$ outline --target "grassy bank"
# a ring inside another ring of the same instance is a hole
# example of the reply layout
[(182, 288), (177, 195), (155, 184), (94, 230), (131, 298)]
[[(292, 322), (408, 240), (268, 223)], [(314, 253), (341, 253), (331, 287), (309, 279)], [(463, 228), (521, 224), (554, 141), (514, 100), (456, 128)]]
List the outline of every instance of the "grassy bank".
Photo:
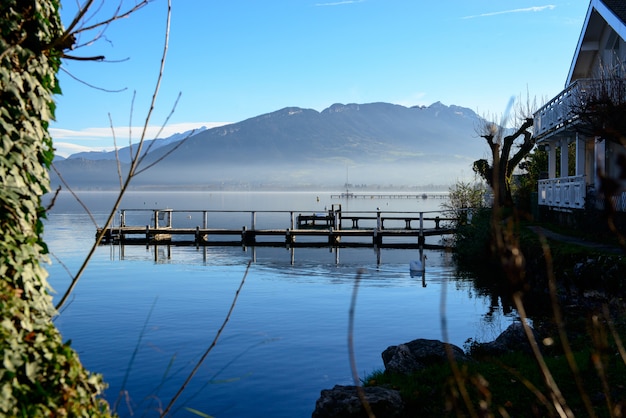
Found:
[[(535, 359), (529, 355), (517, 351), (497, 358), (484, 358), (477, 361), (458, 365), (459, 369), (456, 380), (450, 364), (435, 365), (410, 375), (394, 375), (379, 371), (367, 377), (366, 385), (381, 385), (399, 390), (406, 404), (406, 416), (424, 416), (433, 417), (461, 415), (471, 416), (470, 407), (481, 416), (509, 416), (514, 417), (554, 416), (554, 410), (549, 399), (549, 393)], [(625, 362), (618, 356), (614, 356), (615, 346), (606, 349), (604, 355), (591, 348), (581, 348), (572, 353), (579, 370), (579, 375), (584, 384), (582, 394), (578, 389), (566, 356), (553, 354), (546, 356), (545, 361), (568, 405), (576, 416), (592, 416), (585, 404), (585, 397), (598, 417), (621, 416), (610, 413), (604, 388), (609, 387), (610, 399), (619, 399), (624, 391)], [(467, 406), (461, 396), (460, 387), (467, 389), (471, 407)], [(598, 375), (597, 360), (601, 363), (605, 373), (605, 380)], [(621, 405), (613, 401), (612, 412), (621, 411)]]
[[(474, 216), (471, 223), (460, 226), (456, 239), (456, 257), (461, 270), (470, 271), (477, 287), (483, 291), (497, 294), (504, 301), (512, 301), (513, 293), (522, 294), (523, 305), (538, 335), (539, 357), (520, 351), (494, 357), (481, 355), (479, 344), (468, 343), (464, 350), (475, 360), (464, 364), (436, 364), (411, 375), (398, 375), (380, 371), (365, 378), (366, 385), (381, 385), (399, 390), (406, 404), (406, 416), (512, 416), (519, 417), (568, 416), (558, 408), (569, 408), (574, 416), (618, 417), (626, 413), (626, 352), (621, 343), (620, 335), (626, 335), (624, 299), (626, 295), (626, 261), (623, 254), (615, 251), (615, 242), (593, 242), (590, 238), (565, 229), (551, 230), (549, 226), (523, 222), (502, 221), (499, 226), (511, 253), (521, 252), (523, 263), (513, 276), (503, 261), (505, 256), (494, 254), (491, 211), (485, 209)], [(555, 385), (546, 384), (553, 378)]]

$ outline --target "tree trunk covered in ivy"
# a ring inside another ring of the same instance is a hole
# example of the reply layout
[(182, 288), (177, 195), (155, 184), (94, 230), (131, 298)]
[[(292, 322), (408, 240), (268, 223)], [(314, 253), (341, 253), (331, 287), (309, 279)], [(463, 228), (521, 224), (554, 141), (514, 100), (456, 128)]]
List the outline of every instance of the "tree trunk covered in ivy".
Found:
[(0, 8), (0, 148), (0, 206), (0, 312), (0, 346), (2, 361), (0, 368), (0, 416), (109, 416), (108, 404), (99, 397), (104, 387), (100, 376), (92, 374), (84, 369), (76, 353), (65, 343), (50, 318), (55, 314), (45, 269), (40, 264), (46, 260), (47, 249), (42, 239), (43, 226), (41, 219), (45, 214), (41, 206), (41, 197), (49, 188), (48, 169), (53, 157), (52, 141), (48, 132), (48, 123), (54, 116), (53, 94), (60, 93), (56, 78), (63, 46), (58, 43), (63, 31), (60, 19), (58, 0), (2, 0)]

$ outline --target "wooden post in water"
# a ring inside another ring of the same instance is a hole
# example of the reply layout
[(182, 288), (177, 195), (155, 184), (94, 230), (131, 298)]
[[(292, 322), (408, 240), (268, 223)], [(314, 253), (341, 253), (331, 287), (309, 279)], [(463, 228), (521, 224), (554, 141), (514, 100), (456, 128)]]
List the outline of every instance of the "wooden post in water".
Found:
[(285, 243), (289, 246), (295, 242), (296, 241), (296, 237), (293, 233), (292, 235), (292, 229), (288, 229), (286, 230)]
[(203, 211), (203, 229), (207, 229), (208, 221), (208, 213), (205, 209), (205, 211)]
[(338, 233), (335, 233), (333, 228), (331, 227), (329, 228), (328, 237), (328, 244), (332, 247), (340, 245), (341, 237)]
[(418, 244), (422, 247), (425, 243), (424, 231), (423, 218), (423, 212), (420, 212), (420, 230), (418, 240)]
[(254, 246), (255, 242), (255, 234), (254, 229), (248, 231), (245, 225), (242, 229), (242, 244), (246, 246)]
[(255, 230), (256, 218), (256, 213), (257, 212), (253, 211), (251, 213), (251, 230), (253, 231)]

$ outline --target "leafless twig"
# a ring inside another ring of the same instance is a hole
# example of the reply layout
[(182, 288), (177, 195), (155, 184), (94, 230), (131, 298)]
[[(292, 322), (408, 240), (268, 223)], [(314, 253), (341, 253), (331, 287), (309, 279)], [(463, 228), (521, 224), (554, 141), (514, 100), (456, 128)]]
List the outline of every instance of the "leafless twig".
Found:
[(365, 271), (358, 269), (355, 279), (349, 312), (348, 339), (348, 347), (351, 370), (354, 384), (357, 390), (357, 393), (366, 413), (369, 418), (374, 418), (375, 416), (367, 399), (363, 388), (361, 385), (356, 364), (356, 360), (353, 337), (354, 331), (354, 324), (356, 304), (359, 287), (362, 275)]
[[(111, 224), (124, 195), (130, 184), (130, 182), (134, 176), (140, 159), (136, 158), (132, 161), (128, 175), (123, 185), (104, 225), (97, 235), (94, 243), (68, 288), (56, 306), (57, 311), (61, 308), (74, 289), (90, 261), (105, 235), (106, 230)], [(150, 123), (152, 112), (153, 112), (163, 76), (163, 72), (168, 49), (170, 31), (171, 11), (171, 0), (168, 0), (168, 5), (164, 44), (157, 81), (152, 97), (149, 110), (144, 122), (142, 134), (139, 142), (137, 155), (140, 155), (142, 146)]]
[(239, 286), (236, 292), (228, 312), (221, 326), (217, 332), (211, 344), (203, 354), (195, 366), (177, 392), (172, 398), (161, 414), (161, 418), (169, 414), (169, 412), (179, 397), (186, 388), (189, 383), (213, 348), (217, 345), (218, 340), (226, 326), (234, 309), (240, 293), (242, 289), (249, 271), (251, 263), (251, 261), (249, 261)]
[(72, 195), (77, 202), (81, 205), (90, 218), (94, 226), (98, 227), (97, 222), (93, 216), (88, 208), (75, 192), (72, 189), (69, 185), (65, 180), (61, 173), (59, 172), (54, 163), (50, 165), (55, 172), (58, 176), (60, 180), (66, 188)]

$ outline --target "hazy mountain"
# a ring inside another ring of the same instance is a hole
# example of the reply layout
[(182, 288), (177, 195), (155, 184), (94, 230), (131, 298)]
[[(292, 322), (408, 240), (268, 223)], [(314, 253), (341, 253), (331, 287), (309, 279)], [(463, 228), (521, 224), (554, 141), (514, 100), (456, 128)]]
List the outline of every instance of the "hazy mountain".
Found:
[[(455, 106), (446, 106), (438, 102), (428, 107), (407, 107), (384, 103), (333, 105), (321, 112), (294, 107), (287, 108), (232, 124), (206, 130), (191, 137), (181, 144), (175, 141), (152, 150), (147, 156), (144, 164), (158, 163), (137, 177), (133, 184), (137, 186), (205, 186), (249, 184), (254, 186), (303, 186), (310, 185), (343, 186), (348, 172), (350, 182), (358, 184), (401, 185), (450, 184), (457, 179), (471, 174), (471, 162), (484, 156), (487, 150), (485, 143), (474, 132), (480, 119), (472, 110)], [(111, 174), (106, 164), (78, 166), (75, 161), (84, 160), (74, 155), (63, 161), (58, 161), (57, 166), (68, 182), (75, 181), (78, 187), (88, 187), (87, 179), (99, 178), (98, 184), (108, 183)], [(158, 161), (176, 146), (180, 146), (166, 158)], [(120, 155), (129, 155), (128, 150), (120, 150)], [(88, 176), (82, 169), (91, 172)]]
[[(174, 143), (205, 131), (207, 128), (204, 126), (199, 128), (181, 133), (177, 133), (167, 138), (159, 138), (152, 140), (146, 140), (142, 149), (142, 155), (147, 152), (151, 152), (161, 147)], [(116, 160), (116, 155), (115, 151), (89, 151), (87, 152), (81, 152), (70, 155), (67, 159), (105, 160)], [(121, 162), (130, 163), (131, 159), (130, 147), (128, 146), (119, 149), (118, 155)], [(137, 150), (137, 144), (132, 144), (132, 155), (135, 155)]]

